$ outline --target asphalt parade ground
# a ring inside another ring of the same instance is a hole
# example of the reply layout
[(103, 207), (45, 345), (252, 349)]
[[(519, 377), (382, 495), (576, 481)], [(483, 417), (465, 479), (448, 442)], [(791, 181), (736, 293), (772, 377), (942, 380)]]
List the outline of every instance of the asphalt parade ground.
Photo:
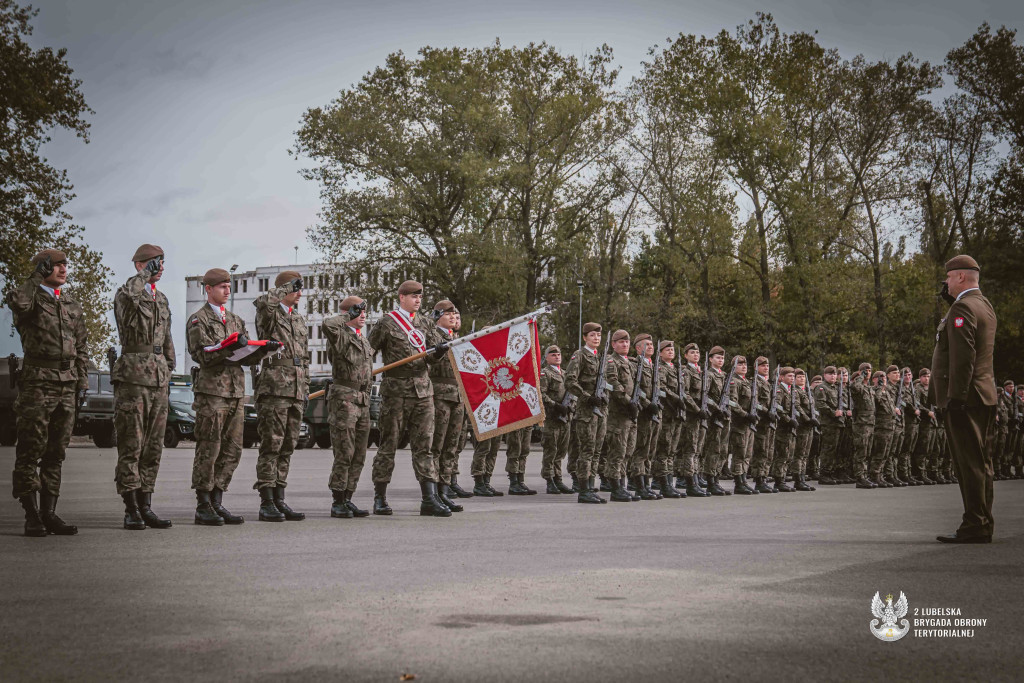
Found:
[[(464, 500), (466, 510), (447, 519), (421, 517), (408, 451), (401, 451), (389, 495), (392, 518), (330, 519), (327, 485), (331, 453), (317, 448), (296, 452), (289, 479), (288, 503), (308, 516), (303, 522), (260, 523), (254, 481), (256, 450), (246, 450), (224, 503), (247, 520), (242, 526), (213, 528), (193, 525), (194, 497), (189, 489), (192, 448), (165, 450), (153, 508), (175, 522), (172, 530), (123, 531), (122, 506), (113, 484), (115, 451), (76, 446), (69, 449), (58, 513), (81, 529), (76, 537), (23, 538), (21, 509), (12, 497), (0, 505), (0, 680), (167, 681), (501, 681), (852, 680), (1019, 680), (1024, 578), (1024, 480), (995, 482), (995, 541), (990, 545), (941, 546), (934, 535), (954, 531), (962, 509), (956, 485), (865, 491), (843, 486), (804, 493), (579, 506), (571, 495), (545, 495), (539, 474), (540, 452), (531, 455), (527, 484), (542, 491), (535, 496)], [(897, 642), (882, 642), (869, 631), (875, 592), (907, 596), (912, 631)], [(371, 507), (370, 451), (355, 500), (360, 507)], [(0, 487), (10, 492), (13, 448), (0, 448)], [(467, 485), (471, 450), (462, 452), (460, 482)], [(503, 451), (492, 484), (506, 488)]]

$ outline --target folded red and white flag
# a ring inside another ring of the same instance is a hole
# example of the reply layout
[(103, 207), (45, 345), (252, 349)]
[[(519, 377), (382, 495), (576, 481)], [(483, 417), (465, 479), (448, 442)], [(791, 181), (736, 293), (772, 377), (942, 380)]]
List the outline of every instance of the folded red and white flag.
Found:
[(225, 350), (230, 350), (234, 352), (225, 360), (232, 362), (249, 365), (260, 361), (268, 354), (276, 351), (283, 345), (279, 342), (271, 340), (248, 340), (244, 343), (239, 341), (239, 333), (235, 332), (216, 344), (203, 347), (205, 352), (215, 352)]
[(493, 437), (542, 422), (544, 413), (539, 387), (540, 372), (539, 368), (540, 354), (536, 320), (530, 319), (453, 346), (448, 355), (455, 371), (462, 398), (470, 417), (477, 440)]

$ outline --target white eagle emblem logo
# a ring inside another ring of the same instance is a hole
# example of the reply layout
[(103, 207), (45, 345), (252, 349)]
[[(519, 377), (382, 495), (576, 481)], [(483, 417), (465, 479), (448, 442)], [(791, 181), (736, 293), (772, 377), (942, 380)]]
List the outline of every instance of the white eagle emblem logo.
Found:
[(878, 591), (874, 596), (871, 603), (872, 614), (877, 618), (870, 621), (870, 629), (873, 635), (883, 641), (892, 642), (899, 640), (906, 635), (910, 628), (909, 620), (903, 619), (908, 611), (908, 603), (905, 595), (901, 590), (899, 598), (894, 607), (892, 594), (887, 595), (884, 604)]
[(499, 367), (493, 375), (492, 380), (500, 389), (507, 391), (513, 389), (515, 386), (510, 370), (506, 367)]

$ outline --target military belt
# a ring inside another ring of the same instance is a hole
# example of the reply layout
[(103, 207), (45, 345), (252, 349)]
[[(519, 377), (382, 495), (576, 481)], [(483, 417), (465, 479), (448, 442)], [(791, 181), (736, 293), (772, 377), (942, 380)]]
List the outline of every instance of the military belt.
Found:
[(304, 359), (301, 357), (295, 357), (291, 358), (277, 358), (264, 360), (264, 367), (303, 367)]
[(334, 383), (357, 391), (364, 392), (369, 391), (370, 383), (363, 383), (351, 380), (343, 379), (334, 379)]
[(122, 349), (122, 353), (142, 353), (147, 354), (151, 353), (153, 354), (162, 355), (163, 349), (161, 345), (133, 345), (131, 346), (124, 346)]
[(455, 378), (443, 377), (432, 377), (431, 379), (432, 383), (445, 385), (458, 386), (457, 380)]
[(404, 379), (413, 378), (421, 374), (409, 369), (400, 367), (384, 372), (386, 378)]
[(22, 364), (26, 366), (63, 371), (69, 371), (71, 368), (72, 360), (48, 359), (34, 357), (26, 355)]

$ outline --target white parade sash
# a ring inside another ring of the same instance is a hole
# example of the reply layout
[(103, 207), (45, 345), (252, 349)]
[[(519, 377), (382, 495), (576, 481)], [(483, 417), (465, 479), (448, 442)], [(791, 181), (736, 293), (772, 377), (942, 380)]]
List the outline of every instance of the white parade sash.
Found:
[(406, 334), (411, 345), (421, 353), (426, 352), (426, 340), (424, 334), (410, 323), (403, 315), (396, 311), (390, 311), (388, 314), (399, 326)]

